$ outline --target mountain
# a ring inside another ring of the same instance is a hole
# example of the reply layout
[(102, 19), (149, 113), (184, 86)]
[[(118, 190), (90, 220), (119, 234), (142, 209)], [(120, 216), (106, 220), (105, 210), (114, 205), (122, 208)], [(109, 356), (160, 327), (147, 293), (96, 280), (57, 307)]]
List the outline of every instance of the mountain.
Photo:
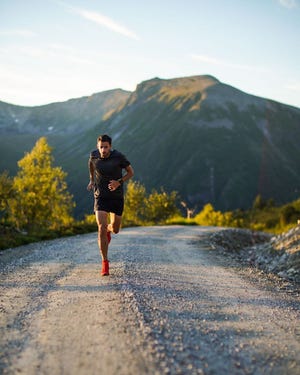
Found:
[(129, 97), (130, 93), (123, 90), (117, 89), (95, 94), (88, 97), (73, 99), (64, 102), (32, 107), (26, 107), (14, 105), (0, 101), (0, 171), (7, 170), (14, 174), (17, 169), (17, 161), (24, 156), (24, 152), (29, 152), (39, 137), (44, 136), (52, 140), (51, 144), (54, 148), (54, 152), (58, 152), (62, 151), (57, 146), (64, 148), (64, 143), (66, 147), (71, 146), (76, 138), (80, 139), (84, 138), (84, 133), (106, 118), (113, 112), (124, 105)]
[[(21, 107), (22, 117), (14, 112), (18, 121), (3, 125), (2, 118), (12, 108), (7, 103), (0, 103), (0, 115), (1, 151), (0, 171), (6, 169), (13, 171), (12, 165), (23, 156), (25, 150), (29, 151), (39, 136), (46, 135), (50, 145), (54, 147), (54, 156), (57, 165), (61, 165), (68, 174), (69, 189), (74, 195), (77, 205), (76, 216), (92, 212), (92, 196), (85, 191), (88, 180), (87, 161), (89, 153), (95, 146), (97, 135), (105, 133), (112, 135), (114, 147), (126, 154), (135, 169), (135, 179), (141, 181), (148, 189), (164, 187), (168, 191), (177, 190), (190, 207), (200, 208), (209, 201), (218, 209), (225, 210), (250, 207), (256, 195), (260, 194), (266, 199), (272, 198), (280, 204), (299, 198), (300, 184), (300, 155), (299, 150), (300, 128), (300, 109), (270, 100), (250, 95), (223, 83), (211, 76), (205, 75), (164, 80), (156, 78), (140, 83), (133, 93), (111, 90), (114, 99), (105, 100), (104, 93), (94, 94), (99, 100), (93, 108), (101, 108), (101, 114), (88, 118), (91, 111), (81, 109), (88, 107), (88, 98), (82, 98), (40, 107)], [(23, 120), (30, 118), (28, 112), (35, 113), (35, 121)], [(11, 168), (4, 168), (3, 155)]]
[(163, 186), (168, 190), (177, 190), (190, 206), (200, 208), (206, 202), (212, 202), (218, 209), (248, 208), (259, 193), (266, 199), (273, 198), (280, 204), (299, 197), (300, 181), (300, 154), (299, 150), (300, 130), (300, 110), (277, 102), (247, 94), (210, 76), (196, 76), (168, 80), (154, 79), (141, 83), (130, 97), (125, 107), (101, 125), (108, 132), (113, 135), (116, 147), (124, 151), (135, 167), (136, 175), (149, 189)]
[(68, 133), (72, 134), (75, 131), (84, 132), (99, 122), (107, 117), (118, 108), (124, 105), (130, 94), (130, 92), (119, 89), (99, 93), (86, 97), (71, 99), (65, 102), (52, 103), (47, 105), (32, 107), (26, 107), (9, 104), (0, 101), (0, 129), (1, 133), (26, 134), (47, 134)]

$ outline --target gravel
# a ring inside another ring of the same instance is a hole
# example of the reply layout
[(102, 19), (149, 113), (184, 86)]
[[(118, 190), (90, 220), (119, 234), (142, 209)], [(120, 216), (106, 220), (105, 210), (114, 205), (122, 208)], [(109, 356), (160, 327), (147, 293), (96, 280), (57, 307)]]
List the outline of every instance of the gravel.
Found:
[(25, 246), (0, 253), (1, 288), (0, 297), (0, 371), (4, 374), (134, 374), (273, 374), (298, 374), (300, 365), (299, 294), (289, 292), (278, 280), (261, 273), (252, 267), (241, 267), (239, 261), (212, 250), (208, 236), (220, 230), (216, 228), (172, 226), (168, 227), (126, 228), (113, 238), (110, 247), (111, 275), (102, 279), (99, 275), (99, 256), (97, 248), (96, 233)]
[(272, 237), (270, 234), (241, 229), (227, 229), (213, 233), (207, 236), (207, 241), (213, 249), (217, 249), (227, 255), (231, 255), (249, 266), (254, 266), (260, 269), (274, 274), (299, 286), (300, 284), (300, 224), (285, 233)]

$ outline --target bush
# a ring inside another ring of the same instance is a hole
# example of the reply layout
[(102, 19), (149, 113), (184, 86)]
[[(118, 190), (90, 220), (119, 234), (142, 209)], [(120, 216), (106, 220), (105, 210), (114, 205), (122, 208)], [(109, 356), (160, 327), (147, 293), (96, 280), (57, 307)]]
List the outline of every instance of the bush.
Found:
[(227, 212), (223, 213), (219, 211), (215, 211), (213, 206), (209, 203), (204, 206), (204, 207), (202, 211), (198, 214), (197, 214), (195, 218), (195, 222), (200, 225), (211, 226), (237, 227), (239, 226), (239, 222), (238, 220), (234, 218), (233, 212)]
[(129, 181), (125, 196), (125, 205), (123, 219), (123, 226), (146, 225), (164, 224), (170, 218), (179, 213), (176, 205), (178, 197), (176, 192), (166, 193), (162, 187), (160, 192), (153, 190), (150, 195), (147, 195), (145, 187), (139, 182)]

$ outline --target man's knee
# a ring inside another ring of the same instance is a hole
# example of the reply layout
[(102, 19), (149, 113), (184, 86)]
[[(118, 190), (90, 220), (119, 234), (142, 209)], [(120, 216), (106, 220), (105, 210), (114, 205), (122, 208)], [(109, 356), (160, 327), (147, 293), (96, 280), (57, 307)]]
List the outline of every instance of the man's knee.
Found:
[(120, 229), (120, 225), (118, 225), (114, 223), (112, 225), (112, 232), (115, 234), (119, 233)]

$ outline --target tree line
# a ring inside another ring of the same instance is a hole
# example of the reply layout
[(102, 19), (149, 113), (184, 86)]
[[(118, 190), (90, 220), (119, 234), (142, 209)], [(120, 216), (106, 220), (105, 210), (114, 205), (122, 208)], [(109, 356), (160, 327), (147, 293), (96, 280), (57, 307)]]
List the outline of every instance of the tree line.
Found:
[[(59, 167), (55, 167), (51, 148), (48, 144), (46, 138), (42, 137), (36, 143), (32, 150), (25, 155), (18, 163), (19, 169), (15, 177), (10, 177), (7, 171), (0, 174), (0, 249), (39, 239), (87, 232), (96, 230), (94, 215), (87, 215), (83, 221), (75, 221), (72, 212), (75, 205), (72, 195), (68, 191), (66, 180), (67, 174)], [(247, 210), (238, 210), (226, 212), (215, 210), (212, 204), (207, 203), (202, 210), (193, 216), (194, 210), (188, 208), (186, 203), (181, 201), (177, 191), (166, 192), (161, 186), (160, 190), (153, 189), (149, 194), (142, 183), (130, 180), (127, 185), (125, 195), (125, 207), (123, 217), (123, 226), (137, 226), (170, 224), (201, 225), (249, 228), (255, 230), (267, 231), (277, 233), (284, 231), (295, 225), (300, 217), (300, 200), (281, 206), (276, 206), (273, 200), (265, 201), (259, 194), (255, 199), (251, 208)], [(186, 209), (187, 217), (183, 213), (182, 206)]]

